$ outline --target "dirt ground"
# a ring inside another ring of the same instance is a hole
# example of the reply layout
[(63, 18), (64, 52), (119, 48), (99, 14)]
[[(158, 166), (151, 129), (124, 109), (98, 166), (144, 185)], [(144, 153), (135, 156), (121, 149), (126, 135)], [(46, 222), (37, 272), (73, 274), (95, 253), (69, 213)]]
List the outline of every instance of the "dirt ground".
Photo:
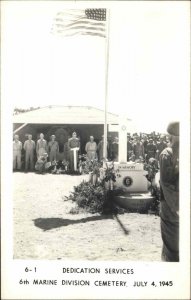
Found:
[(95, 214), (80, 213), (74, 215), (69, 213), (70, 209), (76, 205), (70, 201), (64, 201), (65, 197), (73, 190), (73, 186), (79, 184), (83, 179), (87, 179), (87, 176), (54, 175), (50, 174), (40, 175), (33, 173), (13, 173), (14, 179), (14, 192), (13, 196), (14, 216), (14, 259), (59, 259), (66, 260), (70, 259), (91, 260), (114, 260), (118, 261), (122, 260), (141, 261), (160, 261), (161, 249), (160, 222), (159, 217), (152, 215), (132, 213), (121, 214), (116, 216), (112, 215), (102, 216)]

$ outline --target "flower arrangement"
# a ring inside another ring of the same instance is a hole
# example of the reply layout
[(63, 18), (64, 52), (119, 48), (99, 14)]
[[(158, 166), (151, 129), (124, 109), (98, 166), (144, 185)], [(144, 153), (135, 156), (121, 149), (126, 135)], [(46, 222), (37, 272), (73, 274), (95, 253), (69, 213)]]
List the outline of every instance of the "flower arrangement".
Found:
[(62, 162), (63, 167), (64, 166), (66, 172), (68, 170), (69, 164), (69, 160), (68, 162), (65, 158)]
[(144, 170), (148, 171), (147, 179), (151, 182), (153, 181), (151, 180), (153, 180), (155, 176), (158, 171), (158, 163), (156, 159), (152, 158), (150, 158), (148, 162), (149, 163), (144, 163)]
[(79, 166), (78, 164), (79, 169), (81, 172), (82, 173), (87, 174), (89, 173), (96, 174), (98, 177), (100, 173), (100, 169), (102, 165), (98, 160), (99, 159), (95, 159), (91, 160), (85, 155), (81, 155), (79, 158)]
[(155, 176), (159, 170), (158, 165), (158, 163), (156, 159), (152, 158), (150, 158), (148, 162), (144, 164), (144, 170), (148, 171), (148, 173), (146, 176), (147, 179), (151, 184), (149, 188), (150, 192), (151, 192), (152, 196), (155, 196), (155, 199), (152, 204), (150, 208), (150, 211), (154, 212), (157, 215), (159, 215), (159, 210), (160, 196), (160, 189), (155, 183), (154, 185), (155, 177)]
[(63, 174), (68, 172), (69, 161), (68, 163), (68, 161), (64, 159), (63, 161), (58, 161), (54, 160), (52, 163), (51, 167), (50, 168), (51, 173), (54, 174)]
[(107, 162), (109, 161), (105, 161), (103, 164), (104, 175), (103, 180), (105, 182), (107, 182), (111, 180), (111, 181), (115, 182), (116, 180), (116, 171), (114, 169), (114, 163), (113, 161)]
[(92, 173), (97, 175), (98, 177), (100, 174), (100, 169), (102, 165), (97, 159), (93, 159), (95, 160), (91, 160), (90, 168), (93, 170), (91, 171)]
[(139, 163), (144, 163), (144, 160), (142, 156), (139, 156), (139, 158), (134, 160), (136, 161), (134, 162)]
[(122, 176), (120, 172), (119, 168), (116, 168), (114, 172), (115, 172), (116, 177), (120, 178)]
[(86, 161), (87, 161), (87, 155), (83, 154), (81, 155), (79, 155), (78, 158), (79, 158), (78, 165), (79, 172), (82, 174), (88, 174), (88, 169)]

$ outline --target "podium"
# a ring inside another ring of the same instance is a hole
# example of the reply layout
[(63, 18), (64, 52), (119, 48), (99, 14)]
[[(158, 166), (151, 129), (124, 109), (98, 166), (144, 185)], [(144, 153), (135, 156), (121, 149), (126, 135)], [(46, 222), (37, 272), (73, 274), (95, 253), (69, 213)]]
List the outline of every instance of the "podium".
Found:
[(73, 148), (72, 148), (69, 150), (73, 152), (73, 161), (72, 159), (73, 163), (73, 167), (74, 171), (77, 171), (77, 154), (79, 150), (79, 148), (77, 147)]

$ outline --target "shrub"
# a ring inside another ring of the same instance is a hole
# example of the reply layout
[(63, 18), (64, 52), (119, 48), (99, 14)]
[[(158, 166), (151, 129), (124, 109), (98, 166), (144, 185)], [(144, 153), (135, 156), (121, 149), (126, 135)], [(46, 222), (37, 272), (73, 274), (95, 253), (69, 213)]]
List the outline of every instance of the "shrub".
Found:
[(66, 198), (69, 200), (75, 201), (77, 205), (78, 206), (91, 213), (103, 213), (105, 210), (105, 205), (107, 201), (107, 194), (102, 184), (100, 183), (95, 184), (97, 185), (93, 185), (89, 182), (87, 182), (83, 181), (83, 182), (79, 184), (80, 185), (74, 187), (74, 192), (73, 192)]

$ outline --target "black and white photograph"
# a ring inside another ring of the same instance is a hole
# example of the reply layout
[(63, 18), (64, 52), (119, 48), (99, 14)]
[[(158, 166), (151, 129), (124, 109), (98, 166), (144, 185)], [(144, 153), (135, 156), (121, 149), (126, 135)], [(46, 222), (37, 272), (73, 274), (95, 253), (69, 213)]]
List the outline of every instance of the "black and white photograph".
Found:
[(190, 1), (2, 1), (1, 39), (2, 59), (1, 67), (2, 81), (2, 110), (1, 167), (2, 173), (2, 299), (190, 299), (190, 152), (190, 80)]

